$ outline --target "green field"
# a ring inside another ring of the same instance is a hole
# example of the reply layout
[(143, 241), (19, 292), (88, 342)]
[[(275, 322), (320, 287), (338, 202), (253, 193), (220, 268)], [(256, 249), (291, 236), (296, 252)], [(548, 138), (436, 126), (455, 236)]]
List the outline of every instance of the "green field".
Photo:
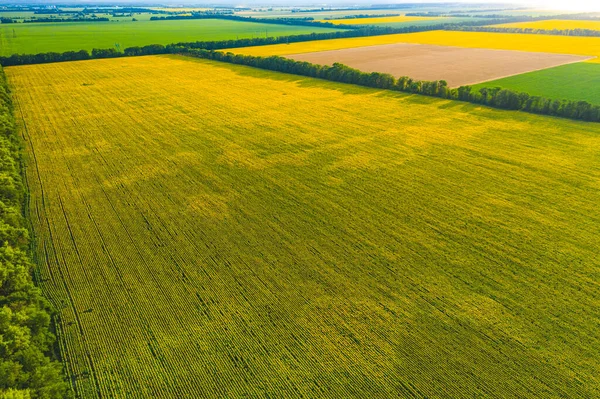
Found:
[(592, 398), (600, 396), (600, 315), (598, 238), (600, 234), (600, 126), (353, 86), (174, 56), (152, 56), (6, 68), (16, 100), (16, 115), (26, 142), (28, 165), (26, 174), (31, 193), (29, 210), (36, 239), (35, 251), (41, 287), (60, 312), (57, 325), (62, 357), (80, 398), (181, 398), (185, 397), (328, 398)]
[[(60, 19), (75, 18), (82, 17), (75, 14), (34, 14), (34, 12), (0, 12), (0, 17), (13, 18), (17, 19), (17, 23), (22, 23), (22, 20), (31, 20), (35, 18), (53, 18)], [(149, 21), (151, 17), (164, 16), (150, 13), (133, 13), (133, 16), (125, 16), (113, 17), (113, 13), (94, 13), (95, 16), (101, 18), (109, 18), (115, 21), (130, 21), (134, 18), (140, 21)], [(85, 18), (91, 18), (91, 14), (86, 14)]]
[(132, 22), (130, 17), (126, 20), (117, 22), (69, 23), (61, 22), (53, 23), (13, 24), (0, 25), (0, 56), (15, 54), (26, 54), (46, 52), (61, 52), (73, 50), (100, 48), (113, 48), (117, 42), (122, 49), (133, 46), (141, 46), (151, 44), (168, 44), (177, 42), (208, 41), (256, 37), (293, 35), (314, 32), (330, 32), (336, 29), (312, 27), (292, 26), (221, 20), (184, 20), (162, 21), (142, 21)]
[(500, 87), (513, 90), (554, 99), (563, 99), (583, 101), (587, 101), (593, 104), (600, 104), (600, 63), (576, 63), (523, 74), (483, 83), (473, 86), (476, 89), (487, 87)]
[(4, 11), (0, 12), (0, 17), (7, 18), (11, 18), (28, 19), (34, 16), (35, 16), (34, 12), (24, 11)]

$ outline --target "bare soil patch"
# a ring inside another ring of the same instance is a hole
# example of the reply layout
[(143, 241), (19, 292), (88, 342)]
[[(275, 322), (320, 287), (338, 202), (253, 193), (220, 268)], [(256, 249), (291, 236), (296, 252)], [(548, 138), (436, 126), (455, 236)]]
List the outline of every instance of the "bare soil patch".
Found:
[(400, 43), (395, 44), (371, 46), (338, 50), (288, 55), (286, 57), (301, 61), (306, 61), (317, 64), (328, 65), (338, 62), (365, 72), (376, 72), (389, 73), (397, 77), (406, 76), (420, 80), (446, 80), (451, 87), (478, 83), (556, 66), (587, 60), (594, 57), (550, 53), (466, 48), (461, 47)]

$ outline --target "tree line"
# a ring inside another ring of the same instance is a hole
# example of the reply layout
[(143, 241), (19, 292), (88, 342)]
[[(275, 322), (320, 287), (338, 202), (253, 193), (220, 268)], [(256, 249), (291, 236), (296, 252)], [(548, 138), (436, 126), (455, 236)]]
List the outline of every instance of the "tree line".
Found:
[(411, 33), (438, 29), (442, 29), (441, 24), (431, 26), (417, 26), (397, 28), (387, 27), (364, 27), (357, 29), (320, 33), (313, 33), (289, 36), (250, 38), (232, 40), (185, 42), (170, 44), (166, 46), (157, 44), (142, 46), (129, 47), (120, 52), (113, 48), (107, 49), (93, 49), (90, 54), (87, 50), (73, 51), (67, 51), (62, 53), (52, 52), (33, 54), (16, 54), (0, 57), (0, 65), (11, 66), (71, 61), (86, 60), (100, 58), (111, 58), (123, 56), (131, 56), (174, 53), (180, 53), (182, 48), (215, 50), (222, 49), (292, 43), (310, 41), (382, 35), (400, 33)]
[(517, 110), (532, 113), (555, 116), (584, 121), (600, 122), (600, 106), (593, 105), (585, 101), (554, 100), (501, 88), (483, 88), (475, 92), (471, 86), (462, 86), (458, 88), (449, 88), (446, 81), (420, 81), (405, 77), (396, 78), (389, 74), (375, 72), (366, 73), (339, 63), (335, 63), (331, 66), (314, 64), (276, 56), (266, 57), (260, 57), (200, 49), (188, 49), (182, 48), (182, 54), (206, 59), (243, 65), (275, 71), (311, 77), (381, 89), (392, 90), (484, 105), (505, 110)]
[(325, 18), (323, 19), (329, 21), (334, 20), (341, 20), (356, 19), (373, 18), (394, 17), (401, 16), (401, 14), (364, 14), (348, 15), (340, 17), (334, 18)]
[(443, 17), (448, 15), (447, 13), (435, 12), (408, 12), (410, 13), (405, 13), (405, 16), (410, 17)]
[(106, 17), (97, 17), (91, 18), (84, 17), (80, 18), (39, 18), (27, 20), (24, 20), (23, 23), (43, 23), (64, 22), (108, 22), (111, 20)]
[(449, 30), (461, 31), (478, 32), (509, 33), (526, 34), (558, 35), (569, 36), (577, 36), (600, 37), (600, 30), (582, 29), (539, 29), (527, 28), (505, 27), (475, 26), (457, 26)]
[[(406, 13), (405, 16), (426, 17), (443, 17), (466, 18), (491, 19), (504, 19), (502, 20), (517, 18), (522, 19), (524, 18), (528, 20), (533, 17), (524, 16), (520, 16), (516, 17), (508, 15), (498, 14), (477, 14), (463, 13), (454, 11), (450, 11), (445, 13), (437, 12), (422, 12)], [(548, 19), (551, 17), (541, 17), (544, 19)]]
[[(233, 40), (185, 42), (176, 43), (165, 46), (156, 44), (140, 47), (138, 46), (127, 48), (121, 53), (115, 49), (93, 49), (91, 55), (87, 50), (69, 51), (61, 53), (53, 52), (33, 54), (16, 54), (0, 57), (0, 65), (10, 66), (94, 59), (99, 58), (110, 58), (124, 56), (131, 56), (172, 53), (181, 51), (181, 47), (211, 50), (279, 44), (286, 44), (299, 42), (384, 35), (421, 32), (435, 30), (450, 30), (458, 26), (469, 26), (482, 23), (477, 21), (467, 21), (458, 23), (439, 23), (430, 25), (398, 27), (382, 26), (352, 26), (352, 29), (341, 30), (332, 32), (314, 33), (287, 36), (246, 38)], [(489, 24), (508, 22), (507, 20), (494, 20), (485, 22)], [(253, 22), (263, 22), (254, 17)]]
[(52, 359), (57, 340), (51, 331), (52, 307), (32, 281), (33, 266), (28, 254), (30, 238), (23, 210), (27, 199), (27, 192), (22, 177), (22, 160), (21, 145), (13, 116), (13, 107), (5, 75), (0, 66), (0, 396), (23, 397), (56, 399), (70, 397), (70, 388), (63, 378), (62, 365)]
[[(205, 19), (219, 19), (239, 21), (286, 25), (313, 26), (353, 30), (361, 30), (365, 26), (357, 25), (333, 24), (330, 20), (322, 21), (315, 21), (314, 18), (257, 18), (223, 14), (218, 13), (194, 12), (190, 16), (181, 15), (171, 15), (158, 17), (154, 16), (149, 19), (153, 21), (166, 20)], [(432, 25), (426, 27), (426, 30), (442, 30), (448, 28), (460, 26), (479, 26), (484, 24), (489, 25), (531, 21), (533, 20), (548, 19), (548, 17), (539, 17), (535, 18), (529, 17), (510, 17), (501, 16), (492, 16), (484, 21), (477, 19), (471, 21), (467, 21), (448, 23), (442, 21), (432, 21)], [(407, 33), (401, 28), (387, 28), (399, 31), (391, 33)], [(371, 29), (381, 28), (371, 24)], [(415, 26), (411, 26), (407, 28), (418, 28)]]
[[(235, 56), (231, 54), (221, 59), (220, 53), (212, 50), (331, 39), (381, 35), (396, 33), (408, 33), (451, 28), (457, 24), (444, 25), (414, 26), (398, 28), (370, 26), (357, 29), (323, 33), (312, 33), (303, 35), (202, 42), (186, 42), (164, 45), (153, 45), (130, 47), (121, 52), (114, 49), (93, 49), (91, 54), (85, 50), (69, 51), (63, 53), (17, 54), (7, 57), (0, 57), (0, 65), (8, 66), (131, 56), (137, 56), (161, 54), (188, 54), (221, 61), (237, 63), (284, 72), (386, 89), (396, 90), (470, 102), (503, 109), (515, 110), (596, 122), (600, 121), (599, 107), (583, 101), (553, 100), (500, 88), (491, 88), (474, 91), (468, 86), (455, 89), (449, 89), (443, 80), (437, 83), (417, 81), (407, 78), (399, 78), (392, 86), (363, 83), (371, 78), (364, 77), (362, 72), (337, 64), (337, 68), (347, 72), (352, 69), (350, 75), (360, 77), (346, 81), (321, 75), (328, 67), (304, 63), (296, 65), (297, 61), (276, 57), (269, 57), (262, 61), (263, 57)], [(284, 65), (283, 70), (272, 66)], [(468, 21), (465, 26), (472, 25)], [(331, 76), (337, 76), (333, 71)]]
[(303, 26), (320, 27), (346, 29), (359, 29), (359, 27), (352, 25), (336, 25), (330, 22), (325, 22), (315, 21), (314, 18), (261, 18), (245, 17), (227, 14), (213, 13), (193, 12), (192, 15), (179, 15), (159, 16), (161, 17), (154, 16), (150, 18), (151, 21), (172, 20), (186, 20), (209, 19), (219, 19), (246, 22), (253, 22), (267, 24), (269, 24)]

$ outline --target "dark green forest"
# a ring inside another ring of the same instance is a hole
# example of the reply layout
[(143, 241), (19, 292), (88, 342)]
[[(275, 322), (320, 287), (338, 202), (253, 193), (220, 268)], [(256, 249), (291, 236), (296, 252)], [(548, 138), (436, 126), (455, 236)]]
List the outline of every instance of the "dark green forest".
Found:
[(50, 304), (43, 296), (32, 280), (33, 265), (28, 254), (30, 237), (23, 211), (27, 200), (27, 193), (22, 177), (22, 149), (12, 113), (13, 109), (10, 94), (4, 73), (0, 66), (0, 261), (0, 391), (28, 391), (32, 398), (56, 399), (69, 397), (69, 385), (63, 381), (62, 364), (52, 359), (55, 351), (56, 339), (51, 330), (52, 309)]

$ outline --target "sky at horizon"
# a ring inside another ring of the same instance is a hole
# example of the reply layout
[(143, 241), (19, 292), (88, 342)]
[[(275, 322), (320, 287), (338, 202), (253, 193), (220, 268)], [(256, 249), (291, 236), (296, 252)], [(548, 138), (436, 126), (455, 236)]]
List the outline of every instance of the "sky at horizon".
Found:
[[(362, 6), (376, 4), (389, 4), (439, 3), (445, 1), (435, 0), (411, 0), (405, 1), (383, 0), (329, 0), (322, 2), (315, 0), (295, 0), (289, 1), (279, 0), (113, 0), (69, 0), (65, 1), (47, 0), (0, 0), (0, 5), (21, 4), (120, 4), (175, 5), (194, 5), (203, 6), (216, 5), (239, 6), (250, 6), (254, 7), (261, 6), (301, 6), (324, 7), (333, 6), (337, 7), (346, 6)], [(448, 3), (483, 4), (498, 4), (503, 5), (512, 4), (520, 6), (536, 7), (546, 9), (556, 9), (568, 11), (600, 11), (600, 0), (514, 0), (507, 2), (500, 2), (496, 0), (466, 0), (462, 1), (447, 1)]]

